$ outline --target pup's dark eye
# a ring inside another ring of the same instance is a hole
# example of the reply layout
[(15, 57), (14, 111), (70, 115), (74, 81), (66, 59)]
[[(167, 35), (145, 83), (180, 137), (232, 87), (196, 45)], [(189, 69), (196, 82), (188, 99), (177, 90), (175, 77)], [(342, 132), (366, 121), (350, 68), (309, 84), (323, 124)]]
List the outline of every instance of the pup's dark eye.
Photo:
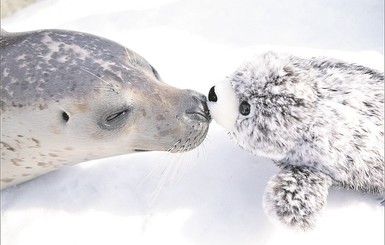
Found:
[(118, 118), (123, 116), (127, 114), (129, 110), (127, 109), (122, 111), (121, 111), (117, 113), (115, 113), (111, 115), (110, 115), (106, 118), (106, 122), (109, 123), (113, 122), (113, 121), (118, 119)]
[(240, 115), (246, 116), (250, 114), (250, 105), (247, 101), (243, 101), (240, 105), (239, 108), (239, 112), (242, 114)]

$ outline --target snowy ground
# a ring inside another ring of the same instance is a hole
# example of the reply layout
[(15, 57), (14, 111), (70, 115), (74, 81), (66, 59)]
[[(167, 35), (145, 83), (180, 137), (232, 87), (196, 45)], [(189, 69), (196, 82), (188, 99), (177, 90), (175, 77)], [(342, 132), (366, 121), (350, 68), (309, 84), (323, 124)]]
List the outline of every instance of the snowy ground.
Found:
[[(298, 233), (273, 225), (264, 214), (261, 203), (264, 188), (268, 178), (278, 171), (269, 160), (252, 156), (239, 149), (214, 122), (207, 139), (201, 147), (187, 154), (147, 153), (136, 154), (80, 164), (60, 170), (19, 186), (1, 192), (1, 245), (30, 244), (48, 245), (89, 244), (211, 244), (231, 245), (266, 244), (359, 244), (384, 245), (384, 209), (376, 198), (351, 191), (332, 190), (328, 199), (328, 205), (316, 229), (306, 233)], [(383, 0), (377, 0), (293, 0), (289, 1), (247, 0), (232, 1), (208, 0), (143, 0), (139, 1), (117, 0), (102, 1), (88, 0), (42, 0), (3, 20), (2, 27), (8, 31), (23, 31), (47, 28), (57, 28), (78, 30), (100, 35), (119, 42), (142, 55), (158, 70), (165, 81), (177, 87), (194, 89), (206, 94), (212, 85), (233, 71), (245, 57), (270, 49), (290, 52), (301, 56), (326, 55), (355, 62), (383, 70)]]

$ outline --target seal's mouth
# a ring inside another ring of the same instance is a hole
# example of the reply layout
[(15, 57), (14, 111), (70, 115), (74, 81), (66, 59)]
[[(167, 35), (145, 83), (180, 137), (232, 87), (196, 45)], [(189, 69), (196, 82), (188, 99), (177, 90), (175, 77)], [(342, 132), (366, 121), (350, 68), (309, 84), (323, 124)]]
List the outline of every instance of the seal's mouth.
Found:
[[(202, 119), (208, 123), (210, 123), (212, 119), (210, 113), (209, 109), (208, 108), (202, 111), (194, 111), (186, 110), (186, 112), (184, 113), (191, 115), (196, 115), (198, 117), (202, 117), (199, 119)], [(207, 108), (207, 105), (206, 106)]]
[(138, 149), (134, 149), (135, 152), (147, 152), (150, 150)]

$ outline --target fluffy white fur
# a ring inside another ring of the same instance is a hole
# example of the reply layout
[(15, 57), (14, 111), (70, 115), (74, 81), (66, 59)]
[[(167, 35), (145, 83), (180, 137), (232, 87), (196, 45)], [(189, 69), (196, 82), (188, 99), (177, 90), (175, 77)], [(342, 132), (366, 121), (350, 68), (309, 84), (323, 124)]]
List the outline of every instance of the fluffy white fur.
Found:
[[(327, 58), (302, 59), (297, 57), (269, 52), (243, 64), (226, 80), (231, 84), (238, 101), (237, 107), (241, 108), (242, 103), (250, 104), (250, 112), (247, 116), (239, 113), (230, 134), (241, 147), (254, 154), (271, 158), (283, 170), (271, 179), (267, 185), (264, 199), (264, 205), (267, 213), (289, 226), (305, 229), (313, 227), (317, 217), (325, 206), (329, 187), (336, 186), (380, 195), (384, 195), (384, 78), (383, 73), (361, 66)], [(226, 96), (216, 93), (208, 96), (217, 98), (217, 104), (226, 100)], [(213, 88), (210, 93), (216, 92)]]

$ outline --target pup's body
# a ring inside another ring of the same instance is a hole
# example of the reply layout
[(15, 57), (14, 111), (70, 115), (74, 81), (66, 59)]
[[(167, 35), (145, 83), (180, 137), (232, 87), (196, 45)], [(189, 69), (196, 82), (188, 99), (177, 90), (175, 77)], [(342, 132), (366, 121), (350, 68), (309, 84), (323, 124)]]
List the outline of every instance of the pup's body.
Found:
[[(265, 208), (267, 212), (287, 224), (305, 229), (314, 225), (315, 218), (325, 205), (329, 186), (336, 186), (384, 195), (384, 80), (383, 73), (361, 66), (331, 59), (321, 58), (303, 59), (292, 56), (267, 53), (242, 66), (230, 76), (226, 82), (230, 83), (234, 97), (238, 102), (239, 113), (233, 125), (228, 129), (235, 140), (241, 147), (255, 154), (271, 158), (282, 168), (281, 172), (272, 178), (268, 184), (264, 199)], [(210, 92), (210, 98), (216, 97), (217, 101), (209, 104), (215, 119), (221, 124), (220, 110), (221, 95), (215, 92), (221, 88), (214, 87)]]

